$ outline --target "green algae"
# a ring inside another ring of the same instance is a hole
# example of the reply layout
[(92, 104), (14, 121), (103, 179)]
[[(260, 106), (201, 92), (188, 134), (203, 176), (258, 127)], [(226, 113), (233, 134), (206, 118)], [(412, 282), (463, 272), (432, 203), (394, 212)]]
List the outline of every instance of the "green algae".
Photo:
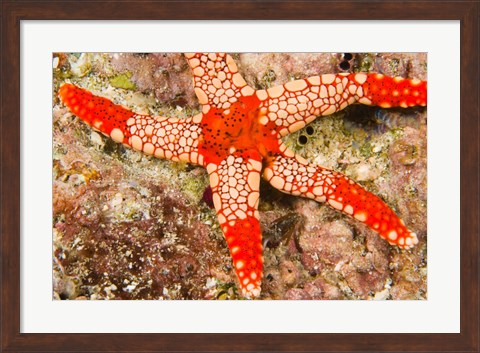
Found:
[(396, 58), (392, 58), (392, 59), (388, 61), (388, 65), (390, 69), (393, 73), (394, 76), (397, 76), (398, 74), (398, 69), (400, 64), (400, 60)]
[(239, 295), (237, 286), (232, 282), (221, 282), (217, 280), (217, 285), (215, 297), (218, 300), (244, 300), (243, 296)]
[(353, 68), (354, 73), (355, 72), (370, 72), (373, 66), (375, 60), (373, 54), (368, 53), (361, 56), (357, 56), (357, 60)]
[(272, 86), (272, 82), (274, 82), (275, 81), (277, 77), (275, 71), (270, 68), (268, 68), (264, 73), (261, 79), (261, 81), (257, 84), (263, 89), (269, 88)]
[(209, 186), (208, 177), (206, 173), (201, 173), (203, 174), (199, 176), (195, 175), (189, 175), (181, 180), (181, 188), (187, 195), (190, 198), (197, 201), (201, 200), (204, 192), (207, 187)]
[(132, 73), (128, 71), (125, 72), (117, 75), (109, 79), (110, 85), (116, 88), (120, 88), (128, 90), (135, 90), (137, 89), (136, 85), (129, 79), (132, 77)]

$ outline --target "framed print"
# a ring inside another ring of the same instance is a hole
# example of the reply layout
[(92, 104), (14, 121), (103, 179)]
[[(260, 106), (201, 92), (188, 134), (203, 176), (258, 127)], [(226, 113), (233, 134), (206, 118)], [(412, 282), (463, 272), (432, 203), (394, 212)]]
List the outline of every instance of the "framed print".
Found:
[[(478, 268), (477, 263), (478, 201), (478, 93), (478, 4), (470, 2), (403, 4), (394, 1), (380, 4), (301, 2), (177, 2), (3, 2), (2, 91), (2, 348), (6, 351), (146, 351), (317, 351), (362, 350), (399, 351), (478, 351)], [(53, 18), (67, 21), (38, 21)]]
[[(174, 299), (351, 300), (360, 299), (427, 300), (427, 184), (426, 53), (254, 53), (222, 54), (134, 53), (55, 53), (53, 82), (55, 97), (53, 132), (53, 159), (54, 299), (124, 299), (165, 300)], [(161, 112), (141, 115), (87, 91), (88, 87), (106, 94), (116, 87), (111, 99), (149, 110), (153, 97)], [(390, 181), (393, 190), (376, 183), (385, 200), (402, 195), (391, 202), (403, 215), (402, 221), (384, 201), (353, 181), (354, 177), (365, 183)], [(77, 141), (85, 139), (84, 124), (75, 115), (96, 130), (86, 130), (87, 140), (93, 140), (90, 151), (80, 150)], [(381, 237), (347, 223), (350, 219), (371, 228)], [(112, 145), (98, 133), (119, 138), (124, 145)], [(135, 86), (158, 84), (147, 90), (155, 94), (145, 96)], [(109, 110), (122, 112), (124, 123), (108, 115)], [(332, 205), (330, 212), (309, 200)], [(351, 217), (337, 220), (338, 210)], [(370, 72), (383, 72), (371, 74), (358, 71), (370, 65)], [(154, 79), (162, 71), (169, 79)], [(248, 163), (258, 167), (250, 175)], [(392, 251), (394, 246), (412, 251)], [(391, 105), (398, 110), (380, 110)], [(170, 161), (159, 165), (157, 158)], [(196, 83), (192, 87), (191, 69)], [(285, 144), (276, 135), (285, 136)], [(328, 72), (320, 76), (309, 73)], [(132, 153), (122, 147), (138, 150)]]

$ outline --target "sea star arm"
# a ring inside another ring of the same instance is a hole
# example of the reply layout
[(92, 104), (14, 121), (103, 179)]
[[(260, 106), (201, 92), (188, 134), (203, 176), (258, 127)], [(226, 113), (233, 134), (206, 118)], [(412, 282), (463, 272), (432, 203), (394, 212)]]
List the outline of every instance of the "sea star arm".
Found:
[(229, 247), (234, 267), (239, 280), (243, 295), (250, 297), (257, 297), (260, 293), (263, 264), (262, 245), (258, 210), (260, 175), (262, 165), (259, 158), (248, 158), (236, 153), (222, 160), (219, 164), (209, 163), (207, 169), (212, 190), (214, 206), (216, 210), (219, 222)]
[(416, 234), (407, 229), (404, 223), (386, 203), (343, 174), (319, 166), (311, 165), (304, 159), (282, 146), (283, 153), (278, 153), (269, 160), (262, 176), (273, 186), (282, 192), (305, 197), (321, 202), (325, 202), (330, 206), (367, 225), (390, 243), (407, 249), (412, 247), (419, 242)]
[(246, 96), (250, 96), (255, 93), (254, 89), (247, 85), (244, 79), (238, 71), (237, 65), (230, 55), (223, 53), (191, 53), (185, 55), (193, 73), (193, 79), (194, 89), (200, 104), (201, 104), (203, 113), (207, 113), (213, 105), (217, 109), (228, 110), (233, 103), (237, 102), (239, 97)]
[(275, 122), (281, 136), (297, 131), (319, 116), (325, 116), (343, 109), (351, 104), (357, 103), (380, 106), (384, 108), (397, 107), (426, 106), (427, 97), (427, 82), (416, 79), (405, 79), (401, 77), (390, 77), (379, 74), (369, 73), (344, 74), (335, 75), (331, 74), (310, 77), (306, 79), (291, 81), (286, 84), (255, 92), (262, 102), (262, 106), (267, 110), (261, 121), (265, 126), (269, 121)]
[(203, 165), (204, 161), (203, 155), (198, 151), (198, 139), (201, 133), (200, 123), (202, 118), (200, 114), (190, 118), (184, 119), (160, 117), (155, 117), (137, 114), (105, 98), (96, 96), (84, 89), (71, 84), (65, 84), (60, 88), (59, 95), (66, 106), (77, 116), (93, 128), (112, 138), (113, 140), (150, 155), (175, 161), (183, 161), (195, 164)]

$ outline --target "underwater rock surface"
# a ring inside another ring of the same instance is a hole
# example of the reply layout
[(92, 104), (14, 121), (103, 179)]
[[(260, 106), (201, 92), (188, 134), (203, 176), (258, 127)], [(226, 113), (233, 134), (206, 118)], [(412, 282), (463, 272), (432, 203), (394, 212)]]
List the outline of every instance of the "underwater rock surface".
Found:
[[(204, 196), (208, 183), (207, 171), (200, 167), (160, 160), (126, 148), (95, 132), (74, 116), (53, 96), (53, 265), (54, 277), (53, 298), (58, 299), (240, 299), (227, 245), (219, 228), (215, 213)], [(386, 201), (418, 236), (420, 243), (408, 252), (391, 246), (362, 224), (316, 202), (281, 193), (262, 181), (259, 209), (264, 240), (264, 274), (261, 299), (427, 299), (427, 168), (426, 141), (427, 121), (426, 108), (393, 109), (359, 106), (351, 106), (336, 114), (316, 120), (303, 129), (285, 138), (287, 146), (311, 162), (346, 174)], [(140, 113), (184, 118), (196, 114), (199, 107), (191, 83), (191, 75), (185, 59), (179, 54), (89, 54), (59, 53), (54, 55), (54, 93), (65, 82), (71, 82)], [(342, 72), (342, 54), (245, 54), (233, 55), (248, 84), (255, 88), (266, 88), (295, 79), (317, 74)], [(426, 54), (352, 54), (349, 71), (373, 71), (393, 76), (427, 79)]]

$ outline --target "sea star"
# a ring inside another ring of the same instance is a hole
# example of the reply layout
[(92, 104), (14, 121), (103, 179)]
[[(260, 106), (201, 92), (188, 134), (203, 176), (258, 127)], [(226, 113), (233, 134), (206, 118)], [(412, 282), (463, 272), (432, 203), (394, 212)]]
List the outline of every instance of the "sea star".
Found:
[(71, 84), (63, 84), (58, 95), (73, 113), (95, 129), (110, 137), (115, 141), (156, 157), (200, 165), (207, 169), (215, 207), (220, 225), (226, 239), (243, 294), (251, 298), (259, 296), (263, 269), (262, 242), (258, 211), (260, 175), (279, 191), (325, 203), (367, 225), (390, 243), (408, 249), (419, 243), (416, 234), (407, 229), (402, 220), (380, 199), (341, 173), (311, 164), (287, 148), (279, 138), (300, 129), (317, 117), (332, 114), (354, 103), (379, 106), (384, 108), (397, 107), (426, 106), (426, 81), (368, 73), (326, 74), (293, 81), (264, 90), (255, 90), (246, 83), (230, 55), (218, 53), (185, 54), (193, 73), (193, 86), (203, 112), (187, 119), (156, 117), (138, 114)]

